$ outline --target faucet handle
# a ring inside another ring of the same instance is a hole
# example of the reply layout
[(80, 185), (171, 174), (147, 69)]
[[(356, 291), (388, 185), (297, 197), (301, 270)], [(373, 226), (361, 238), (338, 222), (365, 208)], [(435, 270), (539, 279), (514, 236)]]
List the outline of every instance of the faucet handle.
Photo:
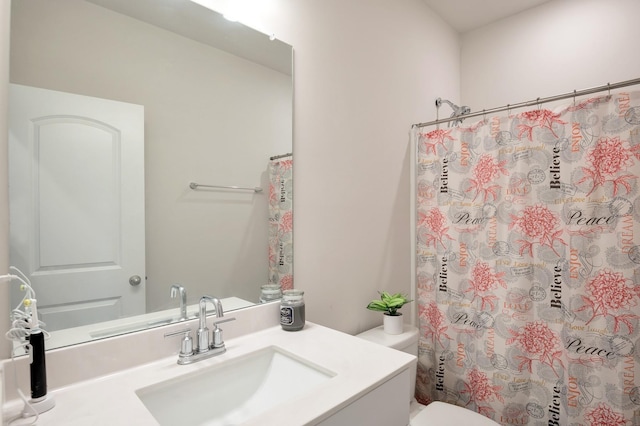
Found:
[(164, 338), (173, 336), (182, 335), (184, 336), (181, 342), (181, 347), (179, 357), (190, 356), (193, 354), (193, 341), (190, 335), (191, 329), (188, 328), (164, 334)]
[(235, 316), (230, 318), (225, 318), (218, 321), (213, 322), (214, 327), (215, 327), (212, 333), (212, 348), (219, 348), (224, 347), (224, 343), (222, 333), (222, 329), (219, 328), (218, 325), (219, 324), (235, 320)]

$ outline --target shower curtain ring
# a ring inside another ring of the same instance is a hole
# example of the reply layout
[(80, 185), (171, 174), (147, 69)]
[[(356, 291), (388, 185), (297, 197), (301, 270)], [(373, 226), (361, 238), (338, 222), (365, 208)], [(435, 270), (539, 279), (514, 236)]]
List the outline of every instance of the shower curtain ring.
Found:
[(487, 110), (483, 109), (483, 121), (487, 122), (486, 121), (486, 111)]
[(536, 100), (537, 104), (537, 107), (539, 111), (541, 109), (540, 98), (539, 96)]
[(611, 96), (611, 91), (610, 84), (608, 81), (607, 85), (608, 91), (608, 96)]
[(507, 118), (509, 118), (511, 116), (510, 111), (510, 104), (507, 104)]

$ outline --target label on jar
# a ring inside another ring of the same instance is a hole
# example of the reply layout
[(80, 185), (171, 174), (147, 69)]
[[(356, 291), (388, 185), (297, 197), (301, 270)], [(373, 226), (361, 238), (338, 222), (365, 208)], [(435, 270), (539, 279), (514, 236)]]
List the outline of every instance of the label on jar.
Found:
[(305, 322), (305, 305), (300, 305), (298, 306), (281, 306), (280, 313), (280, 322), (283, 329), (289, 331), (297, 331), (303, 329)]
[(280, 321), (281, 325), (292, 325), (294, 322), (294, 311), (293, 307), (281, 307), (280, 312)]

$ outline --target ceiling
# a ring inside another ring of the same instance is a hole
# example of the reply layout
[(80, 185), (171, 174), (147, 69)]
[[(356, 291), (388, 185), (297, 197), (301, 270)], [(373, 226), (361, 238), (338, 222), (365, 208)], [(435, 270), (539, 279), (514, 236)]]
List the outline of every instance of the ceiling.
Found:
[(292, 71), (291, 58), (291, 47), (281, 41), (272, 39), (268, 36), (243, 25), (228, 20), (218, 13), (200, 4), (198, 0), (183, 2), (172, 0), (86, 0), (92, 3), (194, 40), (268, 67), (287, 75), (291, 75)]
[(552, 0), (422, 0), (427, 4), (458, 32), (463, 33), (472, 30), (547, 2)]

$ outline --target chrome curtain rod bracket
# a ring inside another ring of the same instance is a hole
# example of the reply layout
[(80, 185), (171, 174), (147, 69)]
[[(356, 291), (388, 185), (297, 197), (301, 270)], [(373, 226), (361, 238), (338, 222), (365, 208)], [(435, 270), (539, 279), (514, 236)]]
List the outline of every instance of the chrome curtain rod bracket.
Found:
[[(496, 113), (517, 108), (539, 105), (545, 103), (562, 100), (585, 95), (606, 91), (610, 95), (612, 90), (634, 85), (640, 84), (640, 78), (638, 78), (615, 83), (608, 83), (605, 85), (576, 91), (576, 90), (559, 95), (543, 98), (538, 98), (534, 100), (480, 111), (463, 115), (465, 119), (484, 115), (488, 113)], [(412, 124), (412, 128), (419, 128), (446, 123), (460, 119), (460, 117), (450, 117), (423, 123)]]
[(231, 186), (211, 185), (199, 184), (194, 182), (190, 182), (189, 187), (194, 190), (195, 190), (201, 187), (206, 188), (222, 189), (237, 190), (246, 190), (253, 191), (257, 193), (263, 192), (263, 189), (260, 187), (247, 187)]

